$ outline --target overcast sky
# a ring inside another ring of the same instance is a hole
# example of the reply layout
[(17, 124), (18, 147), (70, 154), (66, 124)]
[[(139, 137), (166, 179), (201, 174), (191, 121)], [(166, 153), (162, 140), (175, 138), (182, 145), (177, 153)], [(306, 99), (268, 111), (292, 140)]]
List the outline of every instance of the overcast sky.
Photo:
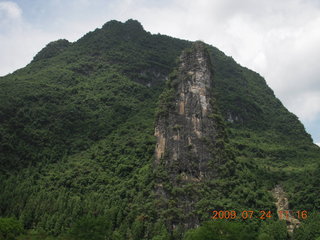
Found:
[(130, 18), (136, 19), (141, 22), (145, 29), (153, 33), (159, 33), (190, 40), (202, 40), (217, 47), (242, 65), (254, 70), (261, 74), (275, 93), (289, 110), (297, 115), (313, 138), (315, 143), (320, 143), (320, 0), (180, 0), (44, 0), (18, 0), (4, 1), (0, 0), (0, 77), (28, 64), (36, 53), (49, 42), (63, 37), (71, 41), (75, 41), (87, 32), (99, 28), (106, 22), (113, 19), (124, 21)]

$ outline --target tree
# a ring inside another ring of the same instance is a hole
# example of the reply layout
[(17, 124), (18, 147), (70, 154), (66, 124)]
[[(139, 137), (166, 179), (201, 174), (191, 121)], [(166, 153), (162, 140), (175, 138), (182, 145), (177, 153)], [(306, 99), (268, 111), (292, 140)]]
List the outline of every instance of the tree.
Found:
[(260, 228), (259, 233), (258, 240), (286, 240), (287, 238), (287, 229), (285, 221), (270, 221), (268, 222), (264, 222)]
[(24, 230), (22, 224), (17, 220), (13, 218), (0, 218), (0, 239), (10, 240), (14, 240), (17, 236), (24, 232)]
[(247, 232), (245, 226), (244, 228), (245, 223), (233, 222), (221, 221), (217, 221), (211, 222), (213, 221), (210, 222), (205, 222), (203, 225), (196, 229), (190, 230), (187, 232), (184, 239), (187, 240), (204, 240), (202, 239), (211, 240), (230, 240), (239, 239), (237, 240), (253, 239), (255, 238), (252, 232)]
[(103, 240), (108, 239), (112, 235), (110, 227), (111, 223), (106, 218), (102, 217), (93, 217), (87, 216), (82, 218), (71, 228), (70, 234), (73, 239), (80, 240)]
[(312, 240), (320, 238), (320, 215), (315, 213), (310, 215), (304, 222), (303, 221), (300, 227), (295, 230), (293, 236), (295, 240)]

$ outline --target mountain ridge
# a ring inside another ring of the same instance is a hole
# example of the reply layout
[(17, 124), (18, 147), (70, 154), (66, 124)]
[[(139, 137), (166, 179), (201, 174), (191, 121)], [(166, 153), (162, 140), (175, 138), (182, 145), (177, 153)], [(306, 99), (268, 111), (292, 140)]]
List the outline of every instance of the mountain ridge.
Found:
[[(77, 240), (90, 222), (95, 222), (97, 226), (109, 226), (96, 231), (113, 239), (151, 239), (155, 237), (162, 239), (182, 239), (187, 229), (179, 220), (187, 218), (179, 207), (179, 194), (192, 195), (201, 194), (195, 205), (200, 224), (210, 219), (209, 212), (215, 209), (242, 211), (248, 209), (275, 209), (270, 191), (277, 184), (282, 184), (291, 199), (292, 209), (311, 210), (318, 198), (312, 192), (317, 186), (320, 152), (295, 115), (289, 112), (276, 97), (260, 75), (239, 65), (216, 48), (206, 44), (204, 46), (208, 52), (214, 74), (212, 99), (216, 107), (215, 114), (216, 127), (224, 129), (227, 138), (223, 138), (220, 143), (227, 150), (223, 157), (232, 161), (218, 169), (223, 177), (210, 179), (198, 188), (192, 185), (182, 189), (167, 179), (167, 169), (155, 169), (153, 164), (156, 139), (153, 135), (156, 120), (163, 107), (171, 102), (163, 95), (175, 78), (174, 70), (181, 52), (192, 48), (192, 42), (146, 32), (138, 21), (130, 20), (125, 23), (112, 21), (70, 44), (63, 40), (50, 43), (26, 67), (0, 79), (0, 153), (1, 174), (0, 217), (14, 216), (22, 221), (26, 229), (42, 229), (52, 236), (70, 232)], [(163, 178), (163, 185), (172, 193), (170, 201), (156, 198), (154, 188), (159, 178)], [(257, 236), (263, 224), (259, 223), (249, 223), (244, 229), (252, 228)], [(302, 176), (305, 172), (315, 173), (311, 179)], [(174, 229), (169, 227), (172, 221), (177, 223)], [(307, 194), (301, 183), (309, 190)], [(219, 152), (223, 147), (215, 147)], [(318, 202), (314, 207), (320, 209)]]

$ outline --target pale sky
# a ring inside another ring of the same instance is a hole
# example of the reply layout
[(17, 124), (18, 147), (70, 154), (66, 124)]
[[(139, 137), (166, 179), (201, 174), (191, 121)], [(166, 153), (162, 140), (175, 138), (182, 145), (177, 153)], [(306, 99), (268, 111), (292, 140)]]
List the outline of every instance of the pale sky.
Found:
[(75, 41), (86, 33), (100, 27), (106, 22), (113, 19), (123, 21), (132, 18), (140, 21), (146, 30), (152, 33), (159, 33), (189, 40), (202, 40), (217, 47), (228, 55), (233, 57), (238, 63), (260, 73), (266, 80), (277, 96), (289, 110), (297, 115), (313, 138), (315, 143), (320, 143), (320, 0), (181, 0), (44, 0), (16, 0), (4, 1), (0, 0), (0, 77), (28, 64), (36, 53), (42, 49), (49, 42), (62, 38)]

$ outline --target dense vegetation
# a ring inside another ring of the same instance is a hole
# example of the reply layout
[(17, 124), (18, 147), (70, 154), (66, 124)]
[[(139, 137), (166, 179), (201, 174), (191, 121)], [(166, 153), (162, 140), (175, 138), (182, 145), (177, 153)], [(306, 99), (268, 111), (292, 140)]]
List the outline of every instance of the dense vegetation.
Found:
[[(184, 230), (180, 225), (172, 232), (167, 230), (166, 217), (179, 212), (173, 202), (167, 203), (165, 211), (158, 211), (164, 206), (153, 195), (154, 180), (158, 173), (153, 171), (153, 157), (155, 142), (153, 135), (156, 113), (163, 112), (164, 98), (159, 96), (166, 88), (164, 83), (166, 78), (176, 65), (176, 60), (182, 50), (190, 46), (190, 42), (145, 32), (138, 22), (130, 20), (125, 23), (111, 21), (73, 43), (61, 40), (49, 44), (39, 52), (28, 66), (0, 79), (0, 217), (0, 239), (14, 239), (21, 233), (20, 239), (158, 239), (183, 239)], [(297, 210), (319, 211), (320, 152), (295, 116), (288, 112), (259, 75), (241, 66), (214, 47), (209, 46), (215, 75), (214, 91), (221, 118), (220, 124), (228, 136), (222, 140), (232, 154), (230, 168), (226, 167), (224, 177), (210, 181), (201, 189), (189, 189), (190, 193), (205, 192), (204, 197), (197, 205), (204, 224), (196, 230), (189, 230), (184, 239), (199, 239), (211, 235), (213, 240), (216, 232), (226, 231), (225, 240), (237, 231), (245, 239), (287, 239), (283, 234), (283, 224), (274, 219), (268, 223), (263, 221), (229, 222), (205, 222), (211, 217), (207, 212), (213, 209), (236, 210), (275, 210), (270, 191), (276, 184), (282, 184), (288, 193), (293, 208)], [(296, 232), (297, 239), (314, 239), (320, 235), (317, 229), (319, 218), (316, 214)], [(178, 194), (181, 189), (171, 189)]]

